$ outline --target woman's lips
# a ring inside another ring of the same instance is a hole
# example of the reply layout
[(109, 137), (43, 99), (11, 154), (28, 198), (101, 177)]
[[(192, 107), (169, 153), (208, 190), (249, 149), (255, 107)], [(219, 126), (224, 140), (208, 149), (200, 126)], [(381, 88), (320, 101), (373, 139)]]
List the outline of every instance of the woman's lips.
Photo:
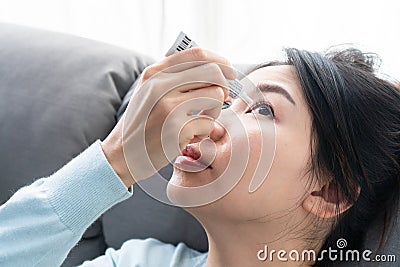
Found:
[(201, 153), (197, 146), (195, 145), (187, 145), (182, 151), (180, 156), (177, 157), (175, 161), (174, 166), (175, 166), (184, 171), (191, 172), (198, 172), (204, 170), (208, 168), (212, 168), (210, 164), (201, 161)]
[(194, 160), (198, 160), (201, 156), (201, 152), (196, 147), (189, 145), (187, 145), (182, 151), (182, 155), (185, 156), (187, 156), (193, 158)]

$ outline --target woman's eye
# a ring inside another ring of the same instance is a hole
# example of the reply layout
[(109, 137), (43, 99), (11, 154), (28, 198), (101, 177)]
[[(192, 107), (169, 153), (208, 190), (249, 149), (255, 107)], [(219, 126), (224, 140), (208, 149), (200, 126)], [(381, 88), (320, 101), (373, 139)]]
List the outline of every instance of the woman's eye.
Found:
[(264, 102), (260, 102), (262, 103), (256, 103), (251, 109), (252, 112), (258, 114), (266, 116), (271, 116), (273, 119), (274, 117), (274, 112), (271, 106), (268, 104)]
[(222, 109), (226, 109), (230, 107), (231, 105), (231, 103), (225, 101), (224, 103), (223, 101)]

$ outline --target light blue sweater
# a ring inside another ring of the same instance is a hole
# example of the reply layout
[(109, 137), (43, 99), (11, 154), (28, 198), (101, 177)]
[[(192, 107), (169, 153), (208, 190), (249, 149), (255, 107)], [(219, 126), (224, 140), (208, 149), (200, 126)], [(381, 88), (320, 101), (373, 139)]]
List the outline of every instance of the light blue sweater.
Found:
[[(13, 195), (10, 200), (0, 207), (0, 267), (59, 266), (64, 260), (69, 252), (80, 239), (86, 228), (90, 226), (101, 214), (114, 205), (130, 197), (131, 195), (109, 164), (101, 148), (99, 140), (85, 151), (53, 175), (47, 178), (40, 179), (29, 186), (22, 188)], [(164, 266), (196, 267), (204, 266), (207, 254), (194, 251), (181, 243), (176, 246), (168, 245), (154, 239), (131, 240), (124, 243), (120, 250), (108, 249), (104, 255), (90, 262), (86, 262), (81, 266), (133, 266), (138, 267), (153, 266), (157, 267)]]

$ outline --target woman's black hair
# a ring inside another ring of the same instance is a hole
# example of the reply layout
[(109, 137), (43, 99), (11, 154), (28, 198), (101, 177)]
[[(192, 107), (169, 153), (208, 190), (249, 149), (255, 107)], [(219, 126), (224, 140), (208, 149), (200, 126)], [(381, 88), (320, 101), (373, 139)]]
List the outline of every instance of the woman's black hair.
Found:
[[(375, 72), (374, 65), (377, 57), (372, 54), (362, 53), (359, 49), (349, 48), (321, 54), (290, 48), (286, 50), (287, 60), (286, 64), (294, 66), (312, 117), (311, 159), (310, 170), (321, 183), (331, 179), (337, 190), (336, 194), (353, 204), (349, 210), (338, 216), (332, 230), (326, 239), (321, 250), (332, 248), (336, 248), (336, 241), (340, 238), (347, 239), (347, 250), (361, 250), (367, 230), (376, 218), (383, 220), (384, 225), (379, 246), (381, 248), (396, 217), (400, 195), (400, 90), (391, 82), (378, 77)], [(334, 263), (325, 261), (317, 262), (314, 266), (328, 266)]]

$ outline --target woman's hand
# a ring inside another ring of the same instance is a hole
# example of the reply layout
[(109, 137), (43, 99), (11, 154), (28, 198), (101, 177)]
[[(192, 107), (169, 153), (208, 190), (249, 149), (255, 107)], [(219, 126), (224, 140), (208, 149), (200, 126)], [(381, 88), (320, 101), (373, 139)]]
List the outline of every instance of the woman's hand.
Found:
[[(126, 112), (111, 133), (102, 143), (103, 151), (113, 168), (127, 186), (151, 176), (179, 154), (182, 149), (195, 137), (207, 137), (214, 127), (214, 120), (219, 116), (223, 102), (228, 95), (226, 79), (236, 79), (236, 72), (227, 60), (211, 52), (198, 48), (193, 48), (171, 55), (158, 63), (145, 68), (140, 81), (131, 99)], [(203, 110), (202, 115), (193, 115), (193, 112)]]

